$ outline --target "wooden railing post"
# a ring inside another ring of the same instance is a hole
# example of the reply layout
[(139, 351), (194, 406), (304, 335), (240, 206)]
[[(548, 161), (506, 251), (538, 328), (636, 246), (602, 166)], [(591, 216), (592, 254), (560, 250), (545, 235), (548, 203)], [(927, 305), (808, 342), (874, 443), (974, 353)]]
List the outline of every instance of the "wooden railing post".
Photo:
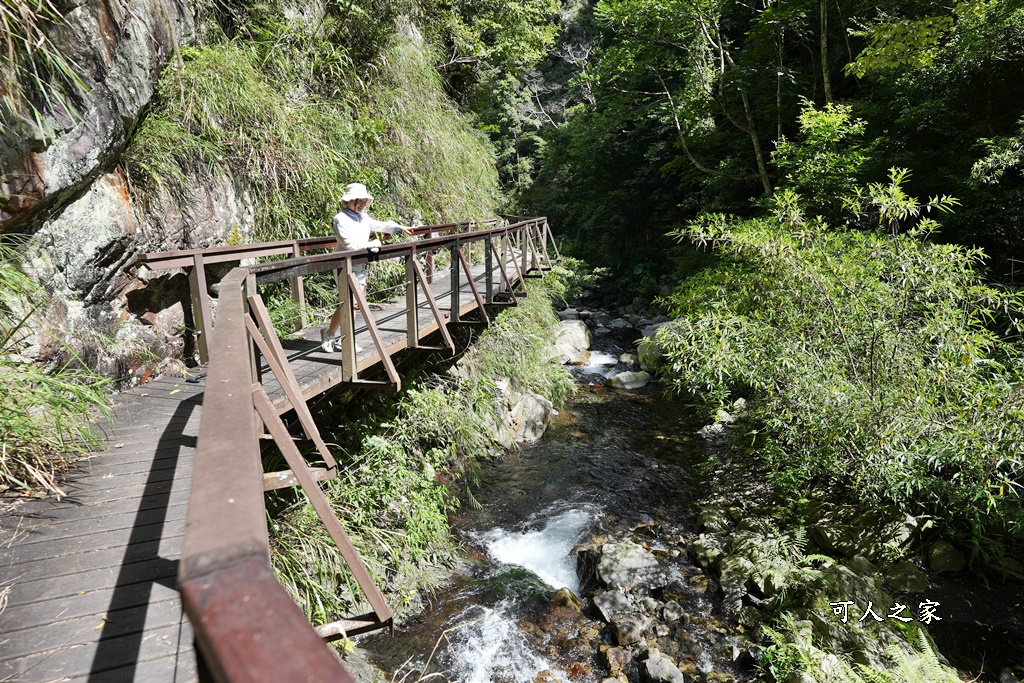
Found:
[(410, 254), (405, 257), (406, 288), (407, 334), (407, 346), (414, 349), (419, 347), (419, 330), (415, 259), (417, 258), (417, 249), (413, 246)]
[[(432, 284), (434, 280), (434, 263), (433, 250), (428, 249), (425, 261), (425, 268), (426, 280), (428, 284)], [(430, 239), (433, 235), (433, 230), (428, 229), (425, 236), (426, 239)]]
[(492, 239), (489, 234), (484, 241), (485, 259), (484, 257), (486, 278), (485, 283), (485, 300), (487, 304), (493, 304), (493, 270), (494, 266), (492, 258), (492, 252), (491, 247), (492, 243)]
[(549, 231), (547, 222), (545, 221), (540, 227), (540, 242), (542, 258), (542, 263), (545, 268), (549, 270), (551, 269), (552, 265), (547, 246), (548, 240), (548, 231)]
[(540, 234), (540, 230), (541, 226), (538, 222), (534, 222), (529, 229), (530, 242), (531, 246), (532, 266), (533, 269), (539, 271), (541, 268), (540, 252), (538, 242)]
[(356, 364), (354, 312), (352, 305), (352, 295), (348, 275), (353, 273), (351, 257), (346, 257), (342, 267), (336, 272), (337, 285), (341, 315), (342, 355), (342, 375), (344, 381), (355, 381), (357, 377), (357, 369)]
[(207, 291), (207, 286), (203, 256), (200, 252), (192, 256), (192, 264), (188, 273), (194, 330), (197, 342), (200, 362), (206, 364), (209, 360), (209, 354), (208, 337), (212, 327), (209, 298)]
[[(548, 229), (548, 233), (550, 237), (551, 243), (555, 253), (556, 260), (560, 261), (561, 257), (556, 240), (555, 239), (553, 233), (550, 232), (550, 229)], [(548, 222), (545, 217), (545, 226), (548, 226)]]
[[(252, 381), (256, 383), (262, 383), (262, 374), (260, 352), (255, 342), (250, 336), (246, 335), (250, 361), (250, 369)], [(257, 287), (256, 278), (253, 273), (248, 273), (245, 277), (242, 286), (243, 298), (242, 305), (245, 316), (250, 316), (250, 310), (248, 302), (248, 298), (257, 294)]]
[(503, 266), (507, 265), (508, 261), (508, 242), (509, 238), (507, 229), (501, 234), (501, 245), (500, 254), (501, 262)]
[(526, 238), (528, 227), (522, 227), (517, 234), (521, 258), (521, 263), (520, 272), (524, 275), (528, 272), (528, 242)]
[[(304, 292), (304, 279), (302, 275), (294, 277), (290, 280), (292, 300), (295, 302), (299, 309), (299, 318), (296, 323), (296, 330), (300, 331), (305, 329), (307, 325), (307, 321), (306, 302)], [(292, 258), (298, 258), (301, 254), (301, 249), (298, 241), (294, 241), (292, 249)]]
[(451, 294), (450, 319), (453, 322), (458, 322), (460, 318), (460, 309), (461, 305), (460, 298), (460, 260), (459, 256), (460, 248), (460, 243), (458, 239), (451, 248), (450, 279), (452, 289)]

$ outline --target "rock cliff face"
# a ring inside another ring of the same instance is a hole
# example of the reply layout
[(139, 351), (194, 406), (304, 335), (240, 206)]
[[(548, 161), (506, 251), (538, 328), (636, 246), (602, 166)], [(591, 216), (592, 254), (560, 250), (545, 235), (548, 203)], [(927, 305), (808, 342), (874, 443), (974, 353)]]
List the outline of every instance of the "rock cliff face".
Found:
[(234, 228), (245, 238), (251, 233), (253, 210), (249, 200), (229, 177), (215, 177), (195, 184), (190, 196), (173, 201), (166, 196), (143, 208), (132, 204), (129, 179), (117, 162), (154, 93), (159, 74), (173, 60), (178, 47), (194, 39), (193, 18), (187, 0), (77, 0), (58, 7), (68, 22), (50, 36), (55, 46), (73, 61), (88, 89), (75, 96), (77, 112), (48, 112), (50, 130), (20, 135), (9, 129), (0, 136), (0, 232), (29, 234), (25, 262), (28, 269), (53, 295), (50, 309), (39, 313), (32, 352), (44, 358), (61, 358), (72, 352), (100, 371), (129, 381), (150, 369), (162, 358), (192, 356), (192, 340), (185, 330), (190, 324), (187, 281), (182, 273), (150, 271), (138, 261), (141, 253), (220, 245)]
[(191, 40), (194, 31), (191, 13), (184, 0), (79, 0), (60, 6), (67, 22), (50, 36), (53, 43), (77, 69), (87, 89), (74, 97), (77, 112), (53, 111), (47, 117), (51, 131), (16, 138), (14, 133), (5, 134), (0, 151), (0, 198), (0, 228), (4, 233), (22, 229), (45, 211), (54, 211), (84, 189), (97, 175), (108, 170), (113, 159), (121, 152), (143, 108), (153, 95), (156, 79), (179, 44)]

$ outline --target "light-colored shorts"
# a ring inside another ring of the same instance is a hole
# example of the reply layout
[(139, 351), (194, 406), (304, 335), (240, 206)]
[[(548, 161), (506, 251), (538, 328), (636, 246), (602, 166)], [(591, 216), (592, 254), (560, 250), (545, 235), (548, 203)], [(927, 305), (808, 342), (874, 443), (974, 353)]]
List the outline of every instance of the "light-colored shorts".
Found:
[[(366, 286), (367, 280), (367, 265), (364, 261), (364, 263), (353, 264), (353, 273), (360, 285)], [(344, 272), (343, 270), (338, 270), (337, 273), (338, 278), (342, 277)]]

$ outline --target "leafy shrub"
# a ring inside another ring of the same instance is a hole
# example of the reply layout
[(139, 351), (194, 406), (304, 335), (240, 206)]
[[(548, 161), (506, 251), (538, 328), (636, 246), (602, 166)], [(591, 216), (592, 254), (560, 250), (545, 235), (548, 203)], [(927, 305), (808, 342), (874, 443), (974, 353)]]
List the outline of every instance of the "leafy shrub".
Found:
[(843, 199), (854, 192), (858, 172), (870, 156), (870, 148), (860, 144), (867, 124), (862, 120), (852, 118), (852, 106), (830, 103), (820, 110), (804, 98), (799, 120), (801, 139), (798, 143), (780, 138), (771, 157), (784, 175), (788, 185), (806, 202), (810, 211), (824, 215), (830, 219), (839, 219)]
[(724, 261), (682, 284), (671, 300), (678, 320), (659, 331), (658, 340), (666, 351), (668, 381), (677, 391), (696, 391), (713, 407), (734, 392), (756, 396), (756, 416), (771, 441), (763, 451), (779, 471), (779, 479), (800, 490), (810, 482), (850, 492), (865, 501), (889, 501), (960, 526), (976, 542), (991, 533), (1019, 529), (1024, 519), (1020, 503), (1024, 434), (1024, 400), (1017, 321), (1022, 299), (983, 283), (978, 267), (984, 255), (979, 250), (925, 240), (935, 221), (923, 219), (905, 234), (895, 234), (898, 227), (927, 209), (949, 207), (949, 199), (920, 204), (903, 194), (898, 170), (889, 186), (871, 186), (859, 196), (863, 206), (879, 214), (875, 231), (832, 230), (820, 222), (804, 220), (790, 194), (780, 193), (774, 217), (744, 221), (710, 215), (677, 235), (704, 245), (713, 245)]

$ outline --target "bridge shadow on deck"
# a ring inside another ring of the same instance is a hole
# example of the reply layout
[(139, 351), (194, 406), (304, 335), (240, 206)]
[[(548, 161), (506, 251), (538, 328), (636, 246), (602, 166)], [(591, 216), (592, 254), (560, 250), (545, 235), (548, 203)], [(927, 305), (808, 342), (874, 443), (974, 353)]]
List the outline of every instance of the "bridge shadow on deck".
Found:
[[(158, 441), (156, 451), (161, 456), (153, 458), (132, 527), (90, 669), (88, 683), (146, 680), (136, 675), (146, 631), (147, 618), (151, 608), (150, 601), (155, 584), (176, 590), (178, 560), (160, 556), (160, 543), (167, 521), (167, 513), (172, 488), (165, 485), (168, 480), (173, 480), (184, 448), (195, 448), (196, 437), (184, 434), (193, 413), (202, 405), (203, 394), (199, 393), (179, 402)], [(180, 672), (176, 661), (172, 681), (193, 680), (195, 673), (190, 661)], [(179, 639), (192, 639), (191, 629), (182, 628)], [(138, 581), (139, 576), (152, 577)]]

